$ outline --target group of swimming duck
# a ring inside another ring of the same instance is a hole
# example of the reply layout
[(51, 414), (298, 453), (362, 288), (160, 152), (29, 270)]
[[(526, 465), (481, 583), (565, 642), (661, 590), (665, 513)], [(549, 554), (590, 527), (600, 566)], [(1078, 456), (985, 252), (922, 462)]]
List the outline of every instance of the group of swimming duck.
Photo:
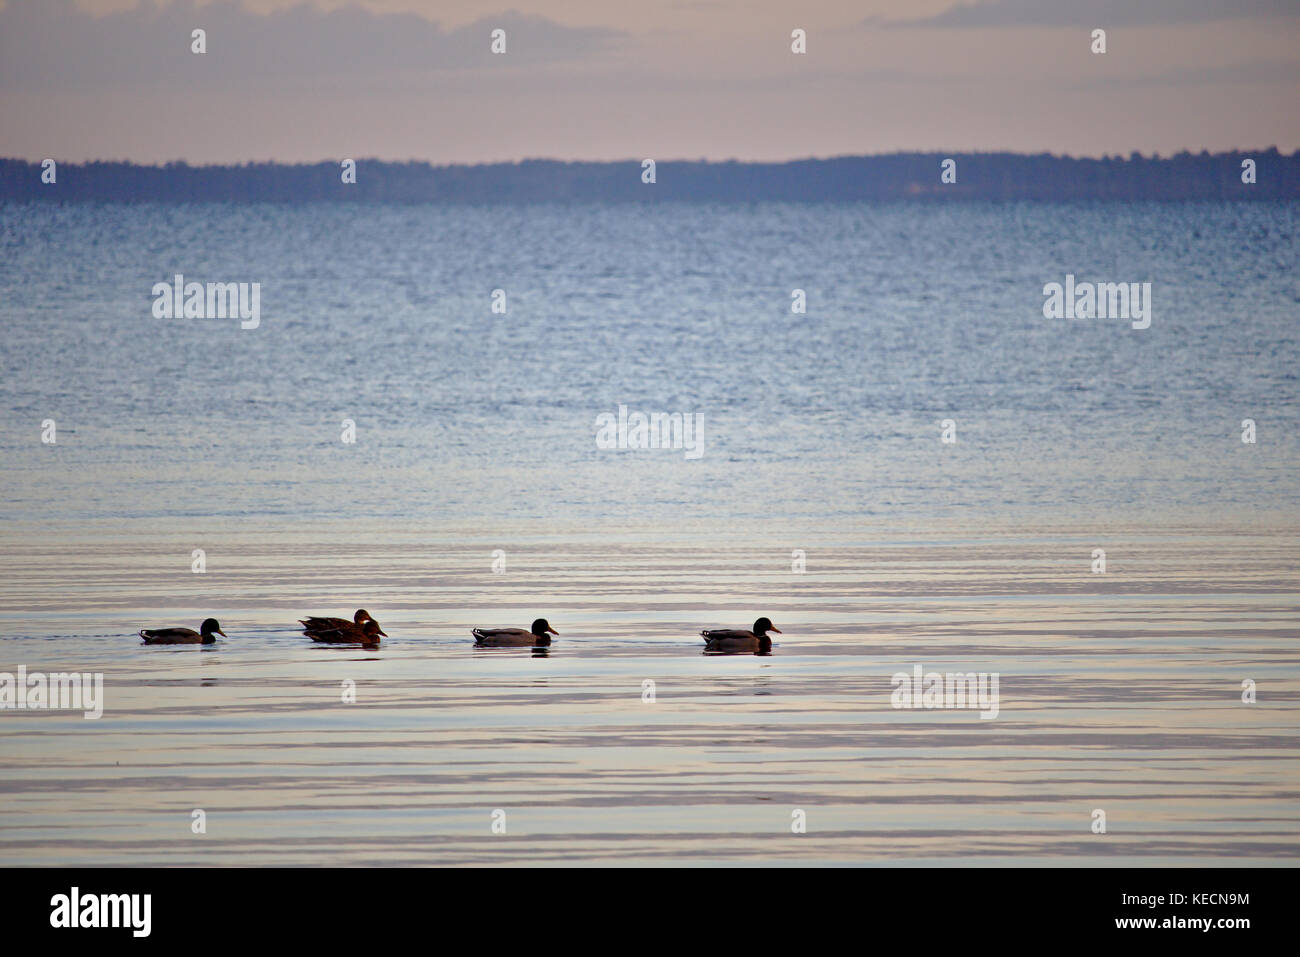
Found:
[[(310, 617), (300, 620), (305, 635), (314, 641), (333, 644), (356, 644), (369, 648), (377, 647), (381, 638), (387, 635), (365, 609), (358, 609), (352, 620), (330, 617)], [(707, 652), (767, 652), (771, 646), (770, 632), (781, 633), (767, 617), (759, 617), (751, 630), (718, 628), (701, 631)], [(476, 647), (543, 647), (551, 645), (551, 635), (559, 635), (543, 617), (533, 621), (531, 628), (471, 628)], [(199, 631), (183, 627), (139, 630), (139, 634), (146, 645), (215, 643), (215, 635), (227, 637), (216, 619), (208, 618), (202, 622)]]

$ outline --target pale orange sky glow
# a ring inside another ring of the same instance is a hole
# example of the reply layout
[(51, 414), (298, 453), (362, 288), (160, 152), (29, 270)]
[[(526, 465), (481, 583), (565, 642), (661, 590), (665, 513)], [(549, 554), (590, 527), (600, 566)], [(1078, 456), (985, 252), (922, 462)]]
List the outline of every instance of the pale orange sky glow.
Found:
[[(999, 0), (960, 4), (944, 0), (782, 3), (717, 0), (626, 4), (587, 0), (503, 0), (503, 4), (385, 0), (361, 3), (213, 2), (9, 0), (0, 11), (0, 156), (192, 162), (311, 161), (346, 156), (442, 163), (500, 161), (536, 157), (602, 160), (644, 157), (763, 160), (912, 150), (1048, 152), (1093, 155), (1300, 146), (1300, 4), (1278, 0)], [(807, 54), (791, 53), (791, 30), (807, 31)], [(207, 52), (189, 52), (193, 28), (207, 31)], [(507, 53), (490, 53), (490, 32), (505, 29)], [(1092, 29), (1106, 30), (1107, 53), (1090, 52)]]

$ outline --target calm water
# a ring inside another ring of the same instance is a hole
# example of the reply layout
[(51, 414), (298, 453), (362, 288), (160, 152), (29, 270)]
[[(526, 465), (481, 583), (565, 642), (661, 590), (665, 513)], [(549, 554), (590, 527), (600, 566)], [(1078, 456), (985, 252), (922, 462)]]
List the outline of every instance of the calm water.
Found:
[[(1293, 863), (1300, 854), (1300, 447), (1297, 216), (1294, 205), (1021, 205), (485, 208), (0, 206), (0, 669), (104, 672), (105, 716), (0, 710), (0, 857), (11, 863), (254, 864), (698, 862)], [(150, 287), (180, 271), (188, 280), (261, 282), (261, 327), (224, 319), (154, 319)], [(1153, 322), (1044, 319), (1042, 287), (1070, 273), (1081, 281), (1152, 282)], [(890, 675), (913, 669), (998, 673), (1000, 713), (892, 708)], [(596, 417), (618, 408), (702, 415), (703, 452), (597, 449)], [(302, 614), (347, 614), (364, 604), (391, 635), (379, 651), (312, 646), (292, 626)], [(702, 626), (746, 626), (765, 613), (783, 630), (771, 657), (704, 657), (696, 634)], [(471, 648), (471, 625), (524, 625), (542, 614), (562, 633), (548, 654)], [(211, 648), (140, 648), (135, 630), (218, 616), (230, 638)], [(790, 314), (793, 289), (806, 290), (808, 314)], [(190, 833), (195, 808), (207, 812), (207, 834)], [(1106, 549), (1106, 574), (1090, 572), (1094, 548)], [(942, 419), (955, 421), (956, 444), (939, 441)], [(507, 313), (490, 312), (492, 290), (505, 290)], [(1242, 419), (1256, 420), (1257, 442), (1242, 443)], [(790, 833), (793, 811), (806, 812), (807, 834)], [(1256, 682), (1258, 703), (1241, 703), (1243, 680)], [(1092, 834), (1093, 810), (1106, 811), (1107, 834)]]

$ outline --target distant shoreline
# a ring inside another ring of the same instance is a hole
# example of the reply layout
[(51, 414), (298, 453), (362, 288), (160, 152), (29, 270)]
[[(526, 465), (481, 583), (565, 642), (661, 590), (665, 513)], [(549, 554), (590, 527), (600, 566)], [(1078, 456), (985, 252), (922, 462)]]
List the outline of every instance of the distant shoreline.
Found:
[[(902, 153), (769, 163), (662, 160), (654, 163), (652, 183), (641, 160), (598, 162), (527, 160), (515, 163), (435, 166), (429, 163), (355, 159), (355, 182), (345, 182), (344, 158), (311, 164), (256, 163), (196, 166), (181, 162), (153, 165), (126, 162), (46, 163), (0, 158), (0, 201), (223, 202), (316, 202), (503, 204), (550, 202), (810, 202), (990, 200), (1031, 201), (1108, 200), (1300, 200), (1300, 150), (1287, 156), (1272, 148), (1215, 153), (1093, 158), (1013, 153)], [(945, 160), (955, 160), (948, 173), (949, 182), (943, 182)]]

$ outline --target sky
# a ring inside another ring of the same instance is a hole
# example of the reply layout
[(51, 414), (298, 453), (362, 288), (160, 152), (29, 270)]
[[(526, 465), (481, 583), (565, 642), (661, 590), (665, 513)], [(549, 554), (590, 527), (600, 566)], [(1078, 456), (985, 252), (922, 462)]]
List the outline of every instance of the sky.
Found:
[[(500, 0), (374, 0), (312, 3), (301, 0), (7, 0), (0, 9), (0, 156), (70, 161), (309, 162), (347, 157), (473, 164), (530, 158), (772, 160), (917, 150), (1051, 152), (1083, 156), (1300, 146), (1300, 0)], [(206, 31), (206, 53), (191, 53), (191, 31)], [(506, 53), (490, 52), (492, 30), (505, 30)], [(794, 29), (806, 31), (806, 54), (790, 51)], [(1106, 53), (1092, 53), (1093, 29), (1106, 30)]]

